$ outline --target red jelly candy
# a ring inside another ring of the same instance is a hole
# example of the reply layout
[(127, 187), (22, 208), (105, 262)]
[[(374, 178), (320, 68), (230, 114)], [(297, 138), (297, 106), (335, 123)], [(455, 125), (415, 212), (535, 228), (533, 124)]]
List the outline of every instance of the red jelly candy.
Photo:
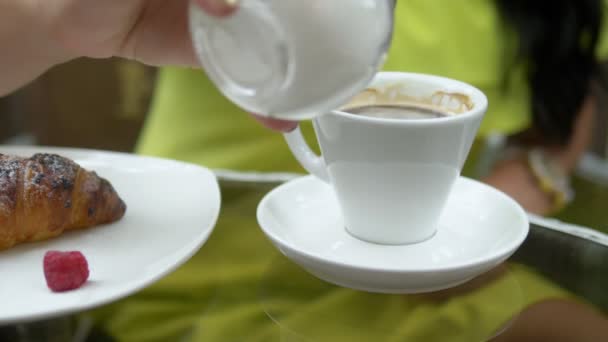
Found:
[(82, 253), (78, 251), (63, 252), (57, 251), (49, 251), (45, 254), (43, 263), (44, 269), (44, 273), (47, 285), (53, 292), (61, 292), (76, 289), (82, 286), (87, 280), (89, 276), (88, 262)]

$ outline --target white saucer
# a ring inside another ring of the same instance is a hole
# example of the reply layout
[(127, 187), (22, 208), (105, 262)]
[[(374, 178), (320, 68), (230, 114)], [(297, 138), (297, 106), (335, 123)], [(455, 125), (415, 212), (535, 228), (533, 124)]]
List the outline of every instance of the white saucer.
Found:
[(346, 232), (336, 199), (330, 186), (312, 176), (306, 176), (281, 185), (266, 195), (259, 205), (257, 215), (262, 230), (283, 254), (317, 277), (337, 285), (370, 292), (391, 293), (412, 293), (436, 291), (461, 284), (493, 268), (511, 256), (526, 238), (529, 228), (528, 216), (517, 203), (503, 193), (481, 183), (461, 177), (455, 185), (435, 236), (428, 240), (417, 244), (398, 246), (377, 245), (357, 239)]

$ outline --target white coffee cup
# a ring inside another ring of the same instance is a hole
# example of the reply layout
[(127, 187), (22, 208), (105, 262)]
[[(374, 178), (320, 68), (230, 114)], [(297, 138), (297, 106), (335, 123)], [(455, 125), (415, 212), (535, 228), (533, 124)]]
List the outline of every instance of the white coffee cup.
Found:
[(313, 119), (314, 127), (323, 157), (318, 156), (308, 147), (299, 128), (285, 135), (287, 142), (295, 156), (309, 172), (332, 186), (339, 202), (347, 231), (352, 235), (365, 241), (382, 244), (406, 244), (420, 242), (432, 237), (437, 229), (437, 224), (453, 185), (459, 176), (487, 107), (487, 99), (481, 91), (472, 86), (456, 80), (428, 75), (393, 72), (380, 72), (367, 89), (343, 108), (367, 105), (398, 105), (425, 108), (446, 113), (446, 117), (419, 119), (390, 119), (351, 114), (341, 110), (336, 110)]

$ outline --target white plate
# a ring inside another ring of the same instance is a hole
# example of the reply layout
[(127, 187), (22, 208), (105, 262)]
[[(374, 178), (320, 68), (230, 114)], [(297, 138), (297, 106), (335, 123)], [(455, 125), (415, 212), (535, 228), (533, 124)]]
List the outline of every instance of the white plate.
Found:
[(434, 237), (421, 243), (399, 246), (376, 245), (357, 239), (346, 232), (334, 193), (330, 186), (311, 176), (307, 176), (284, 184), (270, 192), (261, 202), (258, 208), (258, 221), (263, 231), (282, 253), (320, 279), (342, 286), (370, 292), (391, 293), (412, 293), (436, 291), (461, 284), (495, 267), (512, 255), (525, 239), (529, 229), (529, 222), (523, 209), (509, 197), (490, 187), (470, 179), (460, 178), (455, 185), (445, 210), (440, 220), (438, 231)]
[[(74, 160), (85, 168), (96, 171), (99, 175), (109, 180), (127, 205), (127, 211), (123, 219), (113, 224), (65, 234), (53, 240), (19, 246), (15, 248), (0, 252), (0, 325), (47, 318), (91, 308), (114, 301), (144, 288), (167, 274), (189, 259), (204, 243), (211, 233), (218, 217), (220, 206), (220, 192), (215, 176), (207, 169), (197, 166), (173, 161), (126, 154), (87, 150), (29, 147), (0, 147), (0, 153), (27, 156), (40, 151), (56, 153)], [(71, 292), (53, 293), (46, 287), (42, 266), (43, 254), (49, 250), (81, 250), (87, 258), (90, 268), (90, 280), (81, 288)]]

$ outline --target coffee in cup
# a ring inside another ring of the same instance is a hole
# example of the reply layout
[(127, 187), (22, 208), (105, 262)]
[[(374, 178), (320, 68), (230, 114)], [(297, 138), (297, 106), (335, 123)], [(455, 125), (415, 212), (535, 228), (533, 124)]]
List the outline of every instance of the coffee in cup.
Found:
[(298, 129), (284, 135), (289, 146), (304, 168), (331, 186), (338, 200), (346, 229), (350, 234), (362, 240), (382, 244), (405, 244), (423, 241), (434, 235), (440, 217), (454, 183), (459, 176), (487, 107), (487, 99), (481, 91), (463, 82), (436, 76), (394, 72), (382, 72), (375, 77), (369, 89), (361, 93), (341, 108), (315, 118), (313, 123), (322, 153), (321, 158), (312, 152)]

